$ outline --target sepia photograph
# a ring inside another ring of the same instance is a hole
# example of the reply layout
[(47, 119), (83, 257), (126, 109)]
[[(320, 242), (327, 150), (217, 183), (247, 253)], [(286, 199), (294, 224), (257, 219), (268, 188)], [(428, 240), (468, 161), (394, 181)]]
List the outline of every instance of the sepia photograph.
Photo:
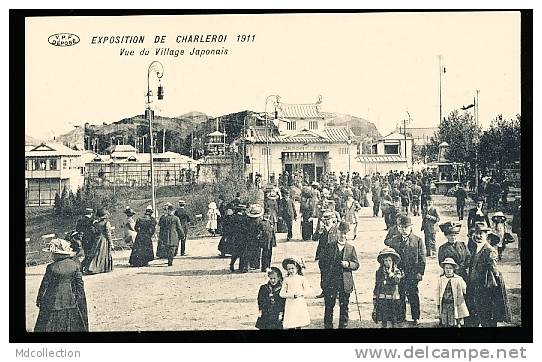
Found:
[[(525, 181), (526, 156), (532, 144), (532, 92), (521, 80), (532, 75), (532, 64), (525, 68), (525, 50), (532, 46), (532, 11), (500, 11), (316, 12), (218, 13), (87, 15), (83, 12), (18, 16), (25, 34), (18, 34), (21, 50), (19, 69), (25, 75), (16, 119), (24, 120), (24, 168), (24, 200), (10, 201), (24, 207), (24, 257), (10, 260), (24, 285), (18, 308), (22, 308), (24, 335), (38, 337), (63, 332), (143, 332), (180, 332), (241, 331), (251, 336), (261, 333), (342, 329), (389, 336), (424, 333), (457, 342), (490, 328), (532, 336), (532, 279), (532, 231), (522, 239), (522, 209), (532, 210), (532, 180)], [(9, 245), (22, 249), (21, 233)], [(19, 136), (9, 148), (22, 149)], [(532, 212), (523, 223), (532, 229)]]

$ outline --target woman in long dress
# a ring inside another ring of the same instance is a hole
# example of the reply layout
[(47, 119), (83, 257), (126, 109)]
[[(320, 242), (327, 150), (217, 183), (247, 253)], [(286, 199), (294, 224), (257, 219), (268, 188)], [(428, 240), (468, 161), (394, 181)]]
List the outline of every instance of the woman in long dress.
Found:
[(76, 253), (72, 250), (69, 242), (62, 239), (52, 239), (46, 251), (51, 252), (53, 260), (47, 267), (39, 289), (36, 304), (39, 309), (38, 317), (35, 325), (34, 332), (88, 332), (88, 323), (87, 306), (80, 264), (74, 260)]
[(152, 216), (153, 212), (152, 206), (150, 204), (146, 209), (144, 217), (138, 219), (135, 225), (135, 229), (137, 233), (129, 260), (129, 265), (136, 267), (147, 266), (149, 262), (153, 260), (154, 256), (152, 238), (155, 232), (157, 223), (154, 217)]
[[(165, 232), (166, 230), (162, 228), (160, 228), (158, 236), (158, 241), (156, 253), (156, 258), (159, 259), (167, 259), (168, 257), (168, 250), (164, 242), (166, 242), (165, 241), (167, 237)], [(163, 224), (162, 220), (167, 214), (168, 216), (168, 206), (172, 204), (168, 202), (166, 202), (163, 209), (164, 214), (160, 216), (159, 226)]]
[(113, 263), (111, 251), (112, 251), (112, 244), (111, 225), (109, 221), (108, 222), (109, 212), (104, 208), (98, 209), (96, 214), (98, 221), (94, 223), (96, 239), (95, 243), (91, 252), (92, 257), (88, 265), (87, 270), (87, 274), (93, 274), (109, 272), (113, 270)]

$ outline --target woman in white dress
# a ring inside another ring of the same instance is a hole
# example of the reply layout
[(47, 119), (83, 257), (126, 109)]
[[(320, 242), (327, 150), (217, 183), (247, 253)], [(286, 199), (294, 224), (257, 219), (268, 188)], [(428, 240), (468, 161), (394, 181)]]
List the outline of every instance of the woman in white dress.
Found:
[(305, 298), (308, 294), (310, 289), (302, 271), (303, 267), (303, 263), (296, 257), (288, 257), (282, 261), (283, 269), (286, 269), (288, 274), (284, 281), (279, 295), (286, 299), (283, 323), (283, 329), (290, 329), (294, 328), (299, 329), (310, 324), (310, 318), (307, 305)]
[(214, 236), (215, 236), (217, 228), (218, 228), (218, 218), (221, 214), (220, 213), (215, 202), (210, 202), (208, 206), (207, 218), (208, 220), (206, 226), (206, 227), (210, 233)]

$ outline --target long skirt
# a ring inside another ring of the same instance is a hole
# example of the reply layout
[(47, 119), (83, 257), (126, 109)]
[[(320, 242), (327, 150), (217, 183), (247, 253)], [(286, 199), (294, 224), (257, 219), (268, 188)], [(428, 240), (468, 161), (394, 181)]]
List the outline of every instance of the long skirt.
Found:
[(108, 272), (112, 271), (113, 267), (113, 262), (111, 252), (111, 243), (107, 238), (103, 236), (99, 236), (92, 252), (92, 258), (89, 262), (87, 268), (88, 274), (94, 274)]
[(88, 332), (88, 325), (85, 321), (86, 319), (77, 307), (73, 308), (60, 310), (49, 310), (45, 308), (40, 308), (40, 309), (34, 330), (34, 332)]
[(285, 303), (285, 307), (283, 323), (283, 329), (302, 327), (310, 325), (310, 318), (308, 310), (306, 301), (304, 297), (294, 299), (288, 298)]
[(223, 254), (228, 254), (233, 255), (236, 248), (234, 244), (234, 241), (232, 237), (228, 235), (223, 234), (218, 245), (218, 250)]
[(159, 238), (156, 253), (156, 258), (161, 259), (167, 259), (169, 254), (169, 250), (167, 246), (164, 243), (163, 239)]
[(129, 264), (135, 267), (144, 266), (154, 259), (154, 253), (153, 249), (152, 240), (149, 235), (142, 235), (140, 232), (136, 237), (129, 260)]

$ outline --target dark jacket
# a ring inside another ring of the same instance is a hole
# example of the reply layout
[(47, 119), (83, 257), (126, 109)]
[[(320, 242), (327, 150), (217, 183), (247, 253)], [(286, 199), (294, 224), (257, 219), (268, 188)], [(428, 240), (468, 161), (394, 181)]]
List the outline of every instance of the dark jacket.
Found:
[(426, 213), (424, 214), (422, 222), (421, 231), (436, 233), (435, 226), (440, 220), (440, 217), (436, 208), (432, 207), (428, 209)]
[(458, 270), (457, 274), (465, 279), (468, 274), (468, 270), (470, 262), (471, 255), (467, 247), (464, 243), (460, 241), (456, 241), (455, 245), (447, 242), (440, 246), (438, 250), (438, 257), (439, 265), (445, 258), (452, 258), (458, 265)]
[(486, 211), (482, 211), (484, 215), (485, 216), (478, 215), (477, 212), (477, 208), (474, 208), (470, 209), (468, 214), (467, 225), (469, 230), (473, 228), (474, 228), (476, 222), (486, 222), (487, 226), (487, 227), (491, 227), (490, 221)]
[(292, 220), (297, 218), (297, 214), (293, 200), (290, 198), (287, 199), (286, 198), (282, 199), (281, 199), (280, 203), (281, 207), (281, 214), (284, 219)]
[(150, 238), (155, 234), (156, 228), (157, 223), (155, 218), (149, 215), (145, 215), (136, 221), (135, 229), (137, 232), (136, 241), (140, 238)]
[(417, 278), (418, 273), (422, 275), (424, 274), (426, 262), (426, 251), (425, 244), (421, 238), (411, 233), (408, 237), (408, 239), (406, 243), (402, 241), (402, 236), (400, 235), (393, 237), (389, 244), (401, 257), (401, 260), (398, 266), (405, 274), (405, 279), (411, 280)]
[(282, 320), (279, 318), (280, 314), (284, 312), (285, 302), (285, 298), (280, 297), (281, 284), (273, 286), (269, 283), (260, 286), (258, 294), (258, 308), (262, 313), (261, 317), (259, 317), (256, 326), (259, 329), (282, 329)]
[(80, 269), (78, 264), (72, 258), (66, 258), (54, 262), (48, 265), (40, 286), (37, 297), (37, 304), (40, 309), (55, 310), (71, 309), (77, 306), (78, 295), (84, 292), (84, 286)]
[[(327, 289), (342, 288), (345, 293), (352, 293), (354, 283), (353, 278), (352, 271), (359, 269), (359, 263), (356, 251), (354, 246), (348, 243), (345, 244), (341, 261), (346, 261), (350, 264), (346, 268), (339, 265), (333, 265), (336, 261), (340, 264), (336, 257), (339, 252), (336, 242), (332, 244), (328, 243), (323, 252), (321, 257), (322, 263), (324, 267), (321, 272), (322, 274), (322, 289), (325, 290)], [(342, 278), (337, 278), (335, 274), (331, 272), (334, 268), (338, 268), (342, 269)], [(342, 280), (342, 285), (337, 285), (336, 283)]]
[(474, 249), (469, 268), (469, 277), (467, 283), (470, 288), (485, 288), (487, 273), (491, 271), (494, 275), (498, 275), (497, 262), (497, 251), (488, 243), (477, 253)]
[(163, 239), (163, 245), (173, 247), (178, 247), (181, 238), (184, 238), (184, 232), (179, 219), (177, 216), (171, 214), (163, 216), (160, 220), (160, 233)]
[(319, 241), (316, 251), (315, 260), (319, 260), (327, 244), (336, 244), (338, 240), (338, 230), (336, 225), (333, 225), (329, 230), (325, 229), (321, 232), (318, 230), (314, 233), (312, 239), (315, 241)]
[(179, 219), (184, 230), (186, 231), (189, 223), (191, 222), (191, 219), (188, 213), (184, 207), (179, 207), (175, 212), (175, 217), (176, 215)]

